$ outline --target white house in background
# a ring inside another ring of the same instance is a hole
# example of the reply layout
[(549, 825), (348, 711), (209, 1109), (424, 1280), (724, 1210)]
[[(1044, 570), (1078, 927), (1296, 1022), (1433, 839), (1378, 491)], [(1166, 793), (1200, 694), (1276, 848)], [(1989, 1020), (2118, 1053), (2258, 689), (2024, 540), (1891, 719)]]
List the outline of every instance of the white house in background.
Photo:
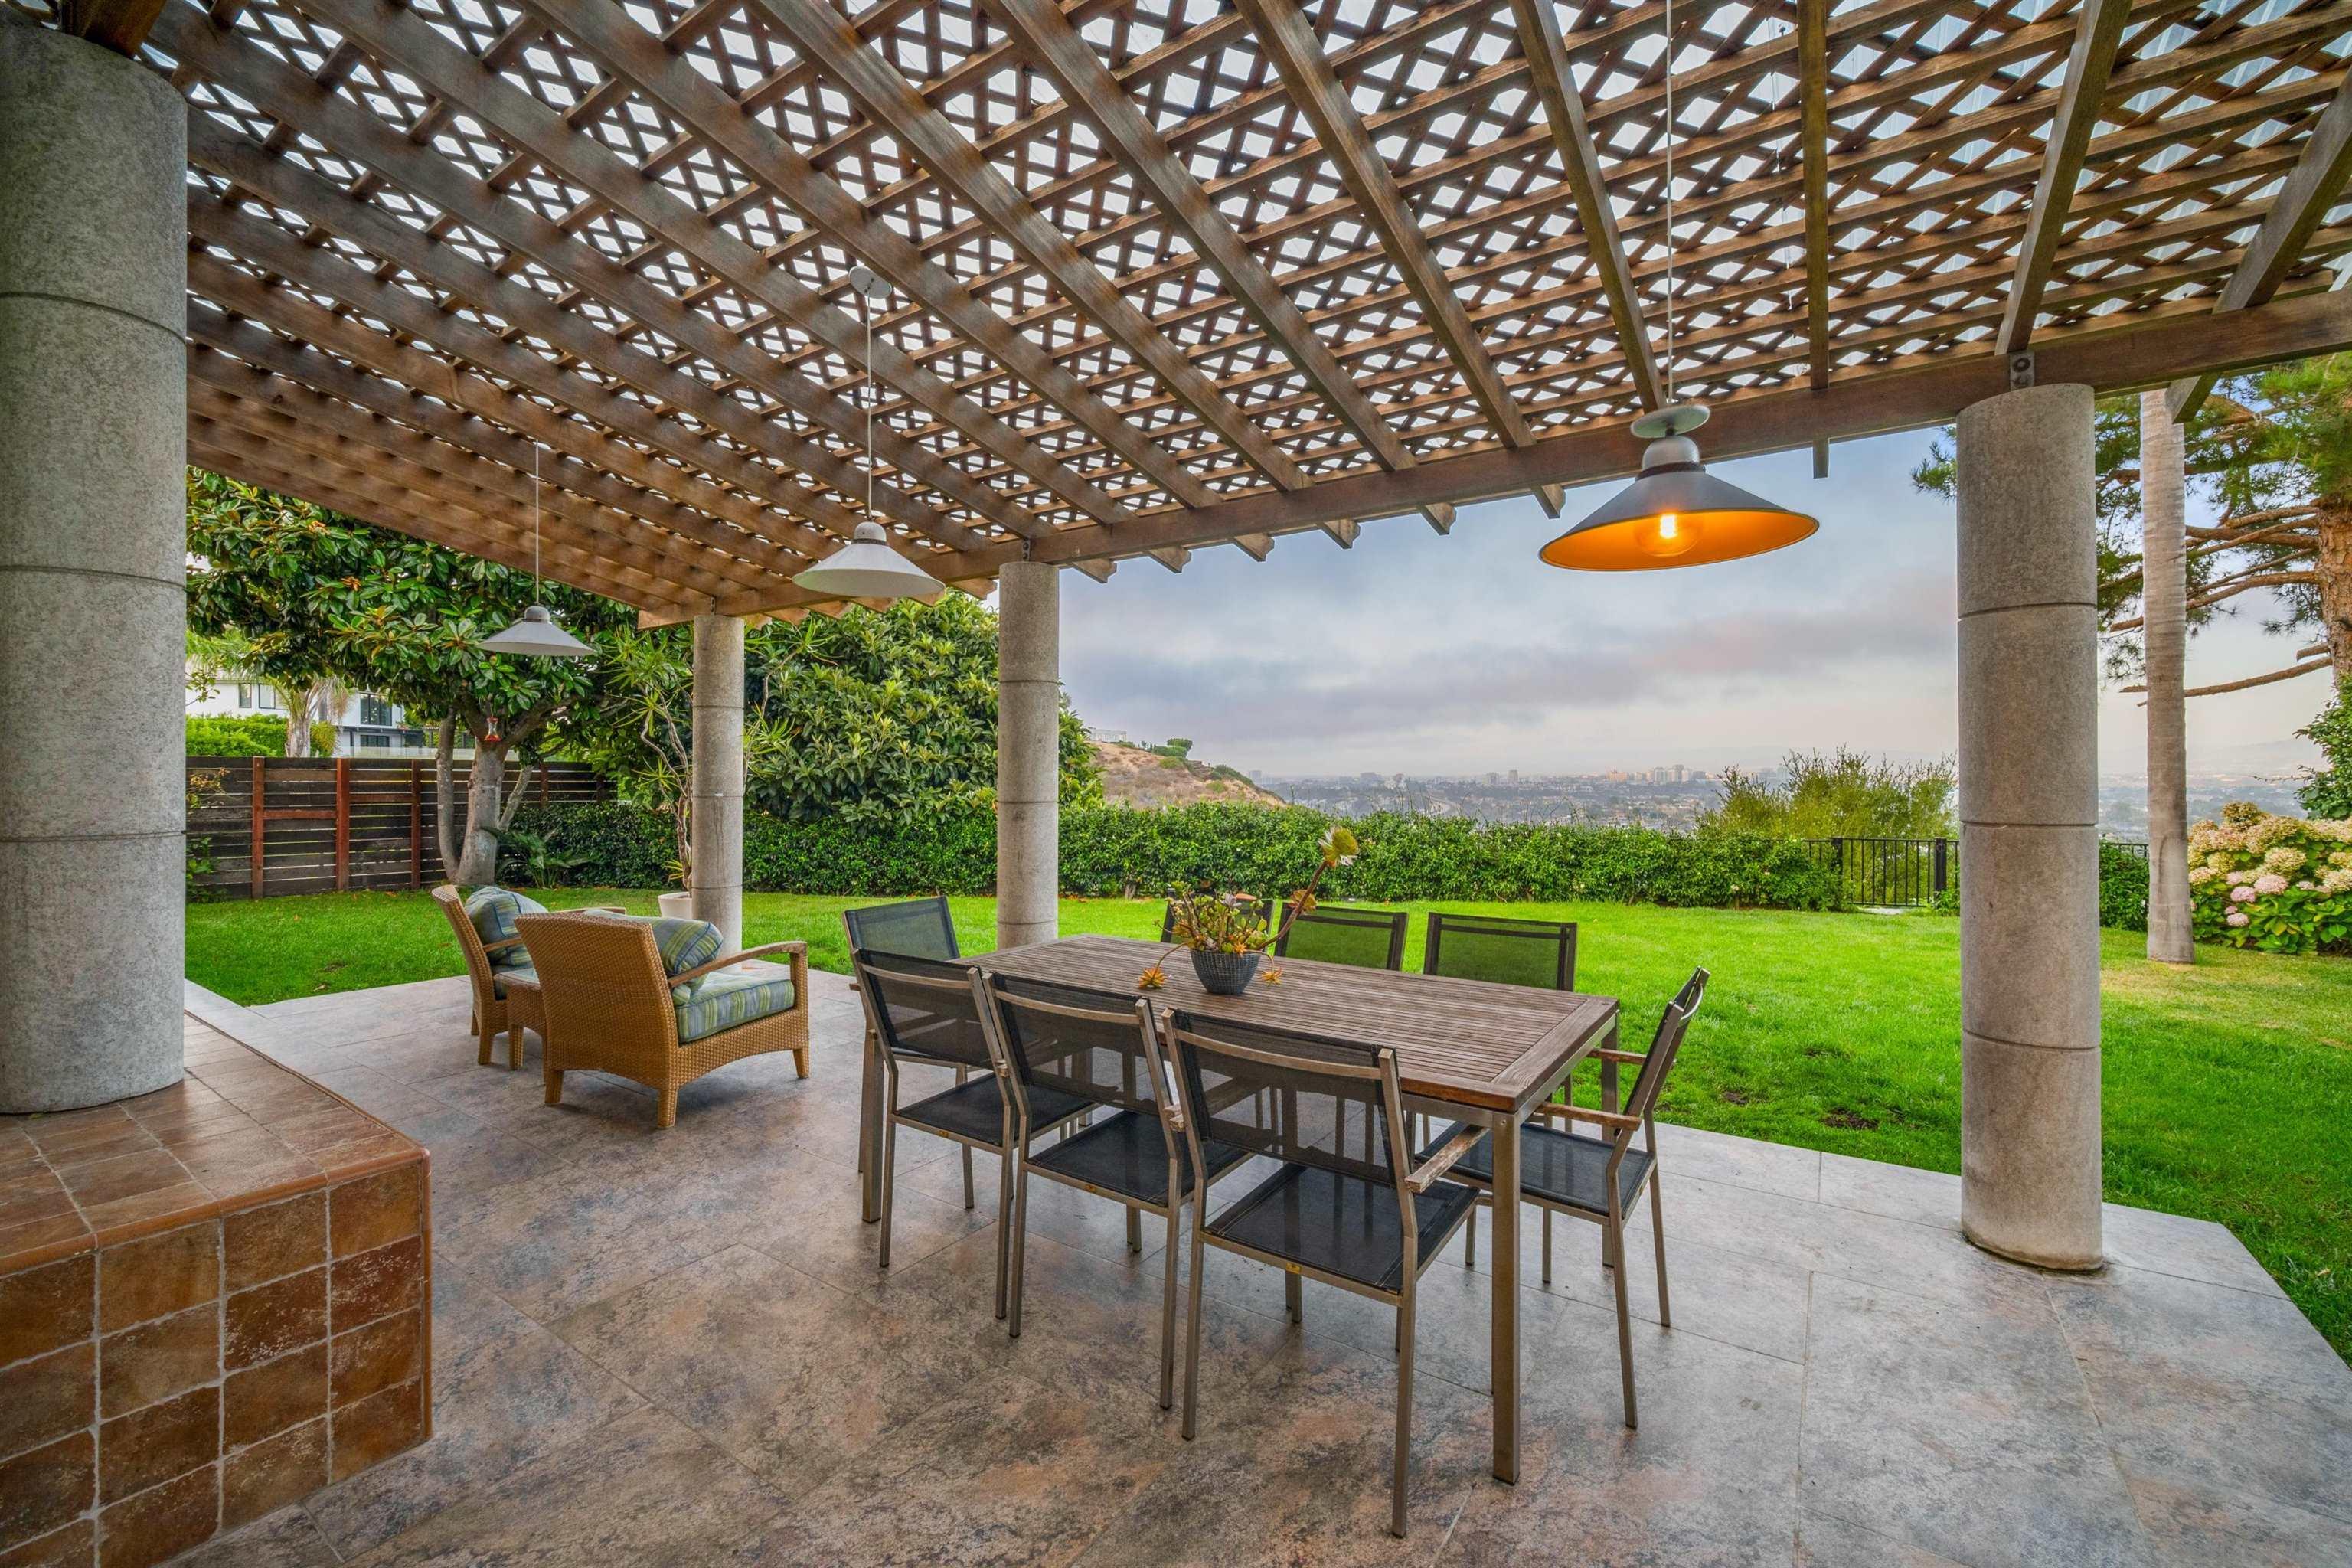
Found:
[[(351, 697), (335, 721), (334, 756), (425, 757), (433, 754), (432, 737), (420, 728), (406, 723), (402, 708), (366, 692)], [(190, 717), (284, 717), (287, 705), (275, 688), (265, 682), (223, 679), (206, 685), (190, 670), (184, 692), (185, 710)], [(459, 747), (459, 755), (470, 754), (470, 747)]]

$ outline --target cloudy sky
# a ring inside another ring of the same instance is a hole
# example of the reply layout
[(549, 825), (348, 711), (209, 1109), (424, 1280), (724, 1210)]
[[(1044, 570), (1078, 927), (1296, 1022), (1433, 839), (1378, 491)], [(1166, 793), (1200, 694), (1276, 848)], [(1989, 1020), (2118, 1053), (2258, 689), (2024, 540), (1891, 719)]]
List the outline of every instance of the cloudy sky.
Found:
[[(1770, 763), (1788, 749), (1839, 745), (1917, 756), (1949, 752), (1955, 738), (1954, 535), (1950, 503), (1914, 490), (1907, 478), (1931, 439), (1925, 432), (1834, 447), (1831, 479), (1814, 481), (1804, 452), (1718, 465), (1727, 479), (1822, 518), (1822, 530), (1804, 544), (1742, 563), (1620, 577), (1566, 573), (1538, 563), (1536, 550), (1561, 529), (1525, 498), (1465, 508), (1449, 538), (1412, 516), (1368, 522), (1355, 549), (1344, 552), (1320, 533), (1284, 536), (1263, 564), (1229, 547), (1199, 552), (1180, 576), (1147, 561), (1124, 563), (1108, 584), (1064, 573), (1063, 674), (1075, 706), (1090, 725), (1143, 740), (1191, 735), (1199, 757), (1274, 773), (1572, 772), (1679, 762), (1701, 768)], [(2326, 699), (2322, 677), (2191, 703), (2190, 767), (2287, 773), (2306, 749), (2290, 736)], [(2191, 643), (2191, 684), (2276, 668), (2285, 645), (2261, 634), (2262, 607), (2254, 605)], [(2146, 744), (2137, 698), (2108, 691), (2101, 708), (2102, 772), (2138, 775)], [(1612, 486), (1570, 492), (1567, 518), (1581, 516)]]

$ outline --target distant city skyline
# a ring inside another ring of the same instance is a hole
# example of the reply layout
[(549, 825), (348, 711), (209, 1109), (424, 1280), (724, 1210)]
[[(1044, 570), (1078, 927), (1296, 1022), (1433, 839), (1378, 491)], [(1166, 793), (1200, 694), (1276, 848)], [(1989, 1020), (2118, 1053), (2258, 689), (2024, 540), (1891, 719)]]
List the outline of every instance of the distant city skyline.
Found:
[[(1127, 561), (1107, 584), (1065, 574), (1062, 671), (1074, 705), (1087, 723), (1144, 740), (1189, 735), (1204, 761), (1284, 775), (1589, 773), (1676, 763), (1710, 772), (1776, 763), (1787, 750), (1851, 748), (1912, 760), (1948, 753), (1957, 746), (1953, 505), (1909, 484), (1933, 433), (1918, 432), (1834, 446), (1831, 480), (1813, 481), (1803, 452), (1717, 465), (1734, 482), (1822, 517), (1822, 532), (1794, 549), (1717, 566), (1606, 578), (1539, 566), (1536, 548), (1561, 529), (1526, 497), (1464, 508), (1449, 538), (1411, 516), (1371, 521), (1347, 552), (1318, 532), (1284, 537), (1262, 564), (1230, 548), (1200, 551), (1179, 577), (1147, 560)], [(2287, 775), (2316, 753), (2293, 736), (2328, 700), (2324, 675), (2189, 703), (2191, 770)], [(2191, 640), (2191, 684), (2221, 681), (2276, 668), (2279, 643), (2262, 635), (2263, 595)], [(2100, 701), (2100, 771), (2136, 775), (2144, 769), (2146, 731), (2138, 697), (2109, 689)], [(1613, 486), (1570, 492), (1569, 518), (1599, 504)]]

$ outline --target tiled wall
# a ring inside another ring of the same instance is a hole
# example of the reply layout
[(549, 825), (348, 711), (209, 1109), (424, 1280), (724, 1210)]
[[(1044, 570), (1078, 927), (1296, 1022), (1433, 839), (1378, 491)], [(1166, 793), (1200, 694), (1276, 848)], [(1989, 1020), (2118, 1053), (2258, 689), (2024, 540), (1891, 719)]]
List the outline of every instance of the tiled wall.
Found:
[(0, 1276), (0, 1568), (37, 1564), (146, 1568), (422, 1441), (426, 1430), (429, 1365), (425, 1166), (421, 1156), (374, 1173)]

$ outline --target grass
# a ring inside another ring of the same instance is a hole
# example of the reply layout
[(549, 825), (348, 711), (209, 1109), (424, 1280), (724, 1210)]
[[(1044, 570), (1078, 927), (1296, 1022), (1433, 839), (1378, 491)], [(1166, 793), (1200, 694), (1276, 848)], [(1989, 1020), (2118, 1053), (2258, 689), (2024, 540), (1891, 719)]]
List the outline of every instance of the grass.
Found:
[[(1694, 963), (1716, 976), (1661, 1110), (1668, 1120), (1736, 1134), (1945, 1172), (1959, 1169), (1958, 922), (1933, 918), (1665, 909), (1611, 904), (1492, 905), (1415, 905), (1408, 966), (1416, 968), (1428, 909), (1480, 910), (1581, 921), (1578, 986), (1624, 999), (1629, 1042), (1640, 1041)], [(2238, 1235), (2347, 1361), (2352, 1354), (2352, 1146), (2343, 1118), (2352, 1100), (2352, 960), (2294, 959), (2206, 948), (2191, 970), (2148, 965), (2137, 933), (2104, 933), (2105, 1190), (2110, 1201), (2219, 1220)], [(457, 973), (461, 963), (443, 916), (425, 894), (349, 894), (192, 906), (187, 913), (189, 977), (247, 1005)], [(807, 940), (815, 966), (846, 968), (839, 911), (861, 900), (756, 893), (746, 896), (746, 941)], [(1062, 931), (1154, 937), (1158, 901), (1066, 900)], [(993, 946), (992, 899), (950, 900), (966, 952)], [(571, 889), (538, 895), (552, 906), (613, 902), (652, 914), (652, 893)]]

